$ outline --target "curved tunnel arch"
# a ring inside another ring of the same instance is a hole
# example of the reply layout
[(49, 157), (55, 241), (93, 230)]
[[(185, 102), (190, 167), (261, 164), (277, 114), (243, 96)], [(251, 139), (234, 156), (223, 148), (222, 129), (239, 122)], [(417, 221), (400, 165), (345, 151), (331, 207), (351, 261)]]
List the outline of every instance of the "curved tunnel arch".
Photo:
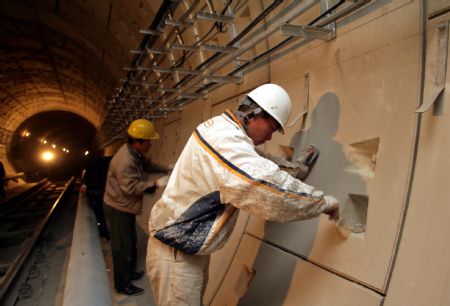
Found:
[[(95, 126), (83, 117), (73, 112), (57, 110), (43, 111), (29, 117), (21, 123), (13, 133), (6, 153), (9, 161), (16, 172), (22, 172), (26, 174), (25, 181), (36, 180), (45, 177), (63, 177), (79, 171), (89, 156), (85, 155), (85, 152), (90, 150), (93, 139), (97, 130)], [(41, 159), (43, 152), (51, 152), (55, 159), (51, 161), (44, 161)]]
[(0, 119), (2, 123), (0, 130), (0, 158), (5, 164), (8, 173), (14, 170), (5, 158), (15, 130), (29, 118), (43, 111), (61, 110), (75, 113), (86, 119), (98, 129), (107, 112), (107, 102), (111, 97), (113, 89), (124, 74), (123, 67), (129, 64), (133, 57), (128, 51), (135, 48), (143, 38), (138, 29), (147, 28), (161, 2), (155, 1), (116, 2), (76, 1), (63, 2), (55, 1), (0, 1)]

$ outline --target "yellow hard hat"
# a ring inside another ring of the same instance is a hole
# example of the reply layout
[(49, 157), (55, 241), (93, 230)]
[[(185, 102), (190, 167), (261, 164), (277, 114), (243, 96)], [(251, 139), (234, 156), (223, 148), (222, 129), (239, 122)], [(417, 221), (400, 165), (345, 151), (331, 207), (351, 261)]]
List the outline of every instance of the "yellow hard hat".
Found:
[(159, 135), (155, 130), (154, 125), (149, 120), (143, 119), (137, 119), (132, 122), (129, 126), (128, 131), (128, 135), (133, 138), (138, 139), (155, 140), (159, 139)]

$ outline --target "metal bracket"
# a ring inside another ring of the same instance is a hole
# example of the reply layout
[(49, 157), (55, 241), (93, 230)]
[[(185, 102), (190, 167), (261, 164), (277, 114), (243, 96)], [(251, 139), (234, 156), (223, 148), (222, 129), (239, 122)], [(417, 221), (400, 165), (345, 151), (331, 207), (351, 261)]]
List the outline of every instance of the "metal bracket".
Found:
[(203, 11), (198, 11), (196, 14), (196, 18), (202, 20), (206, 20), (214, 22), (221, 22), (230, 23), (234, 21), (234, 16), (232, 15), (221, 15), (207, 12)]
[(129, 52), (132, 54), (146, 55), (149, 53), (145, 50), (130, 50)]
[(151, 69), (152, 70), (156, 72), (163, 73), (174, 73), (175, 71), (173, 69), (167, 68), (156, 66), (152, 66)]
[(147, 53), (152, 54), (169, 54), (170, 52), (170, 50), (166, 49), (158, 49), (150, 48), (146, 48), (147, 52)]
[(435, 103), (441, 95), (445, 88), (447, 63), (448, 42), (449, 36), (449, 31), (448, 20), (442, 22), (438, 25), (436, 30), (432, 32), (430, 30), (430, 34), (436, 37), (426, 39), (429, 41), (427, 50), (426, 67), (426, 74), (425, 78), (426, 86), (422, 105), (414, 112), (419, 113), (423, 113), (429, 110)]
[(140, 29), (139, 33), (144, 34), (152, 35), (157, 36), (161, 35), (163, 33), (161, 32), (156, 30), (144, 29)]
[(201, 49), (208, 51), (211, 51), (223, 53), (231, 53), (237, 51), (238, 49), (237, 47), (227, 46), (221, 46), (206, 44), (205, 44), (201, 46)]
[(197, 46), (191, 46), (183, 45), (178, 43), (174, 43), (171, 48), (174, 50), (181, 50), (190, 51), (194, 51), (198, 50), (199, 47)]
[(242, 83), (242, 79), (241, 77), (229, 76), (222, 76), (206, 75), (204, 80), (206, 84), (211, 83), (233, 83), (238, 84)]
[(328, 41), (335, 37), (335, 31), (328, 29), (317, 27), (298, 25), (285, 24), (280, 27), (281, 34), (288, 36), (301, 37), (312, 39), (318, 39)]
[(182, 74), (193, 75), (199, 75), (203, 74), (203, 72), (202, 70), (194, 69), (175, 68), (175, 72)]
[(204, 96), (204, 94), (198, 93), (182, 93), (178, 96), (182, 99), (196, 99), (203, 98)]
[(222, 46), (206, 44), (199, 46), (193, 46), (183, 45), (178, 43), (174, 43), (171, 48), (171, 49), (176, 50), (195, 51), (200, 50), (217, 52), (224, 53), (231, 53), (237, 50), (238, 50), (238, 48), (229, 46)]
[(178, 92), (179, 90), (179, 88), (160, 88), (157, 90), (168, 92)]
[(195, 23), (192, 21), (175, 21), (166, 19), (165, 22), (166, 25), (168, 25), (176, 27), (189, 27), (193, 25)]

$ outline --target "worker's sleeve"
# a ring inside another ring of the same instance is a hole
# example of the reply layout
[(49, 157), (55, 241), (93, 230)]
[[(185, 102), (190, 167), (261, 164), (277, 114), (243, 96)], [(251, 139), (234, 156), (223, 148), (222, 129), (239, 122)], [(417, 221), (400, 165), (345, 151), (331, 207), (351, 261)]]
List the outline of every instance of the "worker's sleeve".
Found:
[(152, 180), (145, 181), (140, 175), (136, 165), (132, 163), (121, 163), (117, 168), (116, 175), (118, 182), (119, 187), (120, 187), (124, 194), (139, 196), (143, 194), (146, 189), (155, 185), (155, 182)]
[(234, 206), (265, 219), (281, 222), (306, 219), (315, 217), (332, 206), (331, 197), (324, 197), (324, 193), (296, 179), (280, 169), (276, 164), (258, 154), (246, 136), (241, 136), (237, 134), (227, 135), (220, 137), (211, 138), (209, 143), (197, 130), (196, 135), (197, 139), (201, 144), (207, 157), (212, 165), (212, 169), (218, 184), (222, 203), (229, 203)]
[(302, 162), (294, 162), (290, 161), (285, 158), (273, 155), (269, 153), (263, 151), (255, 147), (255, 151), (261, 156), (273, 162), (278, 165), (281, 169), (285, 171), (290, 175), (296, 178), (301, 180), (307, 177), (309, 173), (309, 168)]

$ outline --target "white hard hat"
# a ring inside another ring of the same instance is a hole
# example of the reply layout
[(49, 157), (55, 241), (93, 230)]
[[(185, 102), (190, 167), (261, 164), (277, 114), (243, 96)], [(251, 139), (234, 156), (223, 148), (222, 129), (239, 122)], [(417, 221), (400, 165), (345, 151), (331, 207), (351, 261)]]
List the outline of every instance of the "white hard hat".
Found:
[(271, 83), (267, 83), (256, 88), (247, 94), (247, 96), (260, 106), (263, 110), (273, 117), (280, 125), (283, 130), (291, 114), (292, 105), (291, 100), (288, 94), (281, 86)]

